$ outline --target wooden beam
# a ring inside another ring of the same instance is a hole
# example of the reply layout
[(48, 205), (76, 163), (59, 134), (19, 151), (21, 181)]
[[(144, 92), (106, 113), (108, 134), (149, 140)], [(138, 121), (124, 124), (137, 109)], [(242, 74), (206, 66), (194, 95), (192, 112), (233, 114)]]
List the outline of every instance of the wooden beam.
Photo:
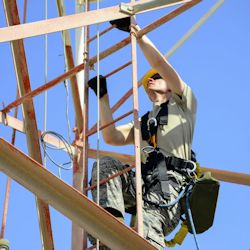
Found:
[[(242, 173), (234, 172), (212, 168), (202, 167), (202, 171), (211, 171), (214, 177), (222, 181), (238, 184), (242, 185), (246, 185), (250, 186), (250, 174), (246, 174)], [(100, 151), (100, 157), (106, 156), (108, 155), (118, 159), (123, 162), (134, 166), (135, 160), (133, 155), (131, 155), (118, 153), (114, 152), (106, 151)], [(23, 122), (8, 115), (7, 114), (7, 119), (3, 119), (3, 115), (0, 111), (0, 123), (4, 123), (7, 122), (6, 126), (8, 126), (17, 130), (20, 132), (25, 133), (24, 128)], [(62, 142), (57, 138), (54, 137), (50, 135), (46, 135), (44, 140), (54, 146), (59, 148), (63, 146)], [(95, 159), (97, 154), (95, 149), (90, 148), (88, 151), (88, 156), (91, 158)], [(81, 141), (76, 141), (75, 144), (77, 147), (81, 148), (83, 144)], [(74, 147), (72, 147), (73, 152), (74, 151)]]
[[(237, 184), (250, 186), (250, 174), (249, 174), (234, 172), (223, 170), (212, 168), (205, 167), (201, 167), (202, 172), (206, 171), (210, 171), (212, 174), (214, 178), (216, 178), (221, 181), (233, 183)], [(105, 151), (101, 151), (100, 154), (101, 157), (106, 156), (111, 156), (118, 159), (123, 162), (132, 165), (134, 165), (135, 161), (134, 156), (126, 154), (122, 154), (113, 152)], [(90, 149), (89, 152), (89, 157), (94, 158), (96, 157), (96, 150), (94, 149)], [(77, 142), (77, 146), (81, 147), (81, 143)]]
[[(33, 102), (32, 100), (29, 100), (23, 104), (23, 114), (25, 122), (24, 126), (26, 134), (28, 149), (30, 156), (40, 163), (42, 164), (42, 158), (40, 148), (37, 126), (35, 112)], [(19, 91), (20, 97), (31, 91), (28, 69), (23, 41), (19, 40), (11, 43), (12, 51), (16, 73)], [(37, 207), (40, 227), (41, 236), (42, 244), (42, 248), (46, 250), (50, 250), (54, 249), (54, 245), (53, 240), (51, 224), (49, 208), (48, 204), (42, 200), (38, 198), (36, 198)], [(16, 25), (20, 25), (19, 15), (16, 2), (15, 0), (3, 0), (7, 22), (9, 26)]]
[(131, 15), (134, 15), (139, 13), (143, 13), (149, 11), (157, 10), (162, 8), (165, 7), (170, 7), (175, 5), (182, 4), (186, 2), (190, 2), (192, 0), (145, 0), (142, 2), (134, 1), (136, 2), (131, 1), (130, 3), (121, 3), (120, 6), (122, 12), (127, 13)]
[(129, 16), (129, 15), (120, 12), (119, 6), (112, 6), (114, 7), (105, 8), (98, 10), (89, 11), (88, 13), (81, 13), (60, 17), (45, 20), (36, 22), (28, 23), (11, 27), (0, 28), (0, 42), (5, 42), (12, 41), (45, 34), (76, 28), (89, 25), (121, 18)]
[[(69, 29), (76, 28), (108, 21), (123, 18), (131, 15), (127, 13), (122, 13), (119, 5), (116, 6), (110, 7), (97, 10), (89, 11), (85, 13), (80, 13), (72, 15), (44, 20), (42, 21), (16, 25), (13, 27), (8, 27), (0, 28), (0, 42), (4, 42), (17, 40), (35, 36), (56, 32)], [(138, 4), (146, 2), (145, 0), (141, 0), (137, 1), (137, 5)], [(186, 1), (175, 1), (179, 4)], [(163, 5), (162, 8), (169, 5)]]
[(22, 185), (42, 199), (47, 201), (53, 207), (83, 228), (85, 228), (90, 234), (99, 239), (106, 245), (112, 249), (126, 250), (129, 249), (145, 249), (152, 250), (156, 248), (150, 244), (150, 243), (141, 237), (134, 231), (118, 220), (113, 216), (90, 200), (84, 195), (64, 182), (48, 171), (40, 164), (32, 159), (4, 140), (0, 138), (0, 170)]
[(213, 177), (217, 178), (219, 180), (226, 182), (234, 183), (237, 184), (250, 186), (250, 174), (246, 174), (242, 173), (229, 171), (216, 169), (212, 168), (203, 167), (201, 168), (203, 172), (208, 171), (209, 171), (212, 173)]

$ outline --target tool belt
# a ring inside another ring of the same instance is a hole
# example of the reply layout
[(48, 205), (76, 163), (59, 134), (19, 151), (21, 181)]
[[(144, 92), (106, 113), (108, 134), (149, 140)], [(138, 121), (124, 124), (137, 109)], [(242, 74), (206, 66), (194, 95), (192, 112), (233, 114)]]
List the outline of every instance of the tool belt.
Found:
[(153, 151), (148, 154), (146, 165), (142, 163), (142, 177), (144, 181), (145, 189), (145, 193), (150, 191), (154, 191), (162, 194), (165, 199), (170, 200), (170, 193), (169, 186), (170, 184), (175, 187), (177, 184), (169, 178), (167, 171), (172, 170), (177, 172), (185, 176), (190, 176), (194, 172), (196, 168), (196, 164), (192, 161), (186, 160), (176, 157), (172, 156), (166, 157), (158, 150)]

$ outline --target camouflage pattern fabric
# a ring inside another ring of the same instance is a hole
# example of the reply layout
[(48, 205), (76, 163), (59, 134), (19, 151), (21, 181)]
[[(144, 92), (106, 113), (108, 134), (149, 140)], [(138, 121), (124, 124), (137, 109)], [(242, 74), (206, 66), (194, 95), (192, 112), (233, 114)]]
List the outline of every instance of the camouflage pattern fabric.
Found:
[[(181, 213), (181, 209), (179, 203), (178, 203), (170, 209), (165, 208), (161, 208), (143, 201), (143, 214), (144, 236), (148, 241), (158, 249), (163, 249), (165, 245), (164, 240), (165, 236), (172, 232), (179, 222)], [(135, 199), (131, 193), (131, 188), (132, 182), (131, 177), (131, 173), (126, 173), (120, 176), (119, 176), (100, 186), (100, 206), (101, 206), (109, 211), (115, 211), (115, 216), (122, 217), (124, 218), (125, 214), (125, 210), (134, 207), (136, 203)], [(118, 160), (108, 156), (100, 159), (99, 163), (100, 167), (100, 180), (108, 177), (127, 167), (127, 166)], [(167, 202), (161, 195), (154, 192), (148, 192), (146, 196), (147, 200), (156, 203), (165, 203)], [(91, 185), (96, 184), (97, 175), (96, 170), (97, 166), (96, 161), (93, 166), (92, 173)], [(170, 185), (171, 201), (177, 197), (179, 190)], [(179, 176), (179, 180), (173, 173), (169, 178), (170, 178), (181, 186), (181, 176)], [(93, 200), (96, 201), (97, 192), (95, 188), (92, 192)], [(101, 250), (108, 249), (107, 247), (100, 247)], [(94, 244), (92, 238), (91, 240), (92, 244)]]

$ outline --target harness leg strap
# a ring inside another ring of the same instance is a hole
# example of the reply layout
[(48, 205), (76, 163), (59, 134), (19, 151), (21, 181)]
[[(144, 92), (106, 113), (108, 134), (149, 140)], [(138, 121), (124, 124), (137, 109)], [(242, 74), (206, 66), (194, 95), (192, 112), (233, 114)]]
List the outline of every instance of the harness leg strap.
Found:
[(169, 178), (168, 180), (167, 169), (166, 163), (164, 157), (160, 158), (162, 159), (159, 159), (157, 167), (159, 173), (158, 178), (160, 182), (161, 190), (165, 199), (170, 199)]

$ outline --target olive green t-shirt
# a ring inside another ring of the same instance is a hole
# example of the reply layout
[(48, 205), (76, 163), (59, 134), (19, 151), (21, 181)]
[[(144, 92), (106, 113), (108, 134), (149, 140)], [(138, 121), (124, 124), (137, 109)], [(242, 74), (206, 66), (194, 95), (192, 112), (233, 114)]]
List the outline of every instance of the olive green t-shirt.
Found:
[[(166, 156), (174, 156), (188, 160), (192, 159), (191, 158), (191, 152), (193, 135), (194, 131), (196, 112), (197, 104), (196, 99), (191, 89), (188, 85), (184, 84), (184, 89), (183, 94), (181, 97), (173, 93), (168, 104), (168, 124), (158, 126), (157, 135), (157, 145), (161, 152)], [(156, 117), (161, 107), (159, 103), (153, 103), (153, 110), (149, 113), (149, 117)], [(141, 148), (149, 145), (147, 141), (141, 140)], [(142, 152), (142, 162), (145, 162), (145, 156)]]

